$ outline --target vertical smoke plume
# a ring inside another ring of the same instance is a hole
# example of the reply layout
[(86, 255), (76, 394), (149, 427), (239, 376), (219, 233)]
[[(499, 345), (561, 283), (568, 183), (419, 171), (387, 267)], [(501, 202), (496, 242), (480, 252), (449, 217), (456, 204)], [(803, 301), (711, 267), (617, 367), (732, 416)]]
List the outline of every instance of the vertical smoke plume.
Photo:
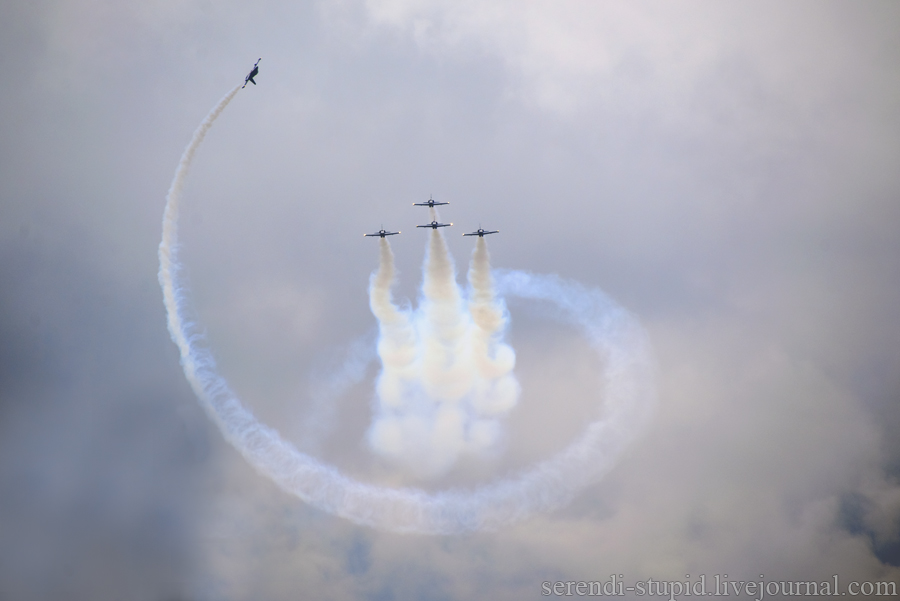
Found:
[[(198, 128), (181, 159), (167, 197), (159, 255), (160, 263), (159, 280), (162, 287), (170, 334), (179, 349), (184, 373), (208, 414), (226, 438), (255, 469), (289, 493), (322, 510), (364, 525), (400, 532), (450, 534), (502, 527), (540, 511), (549, 511), (565, 505), (582, 488), (602, 477), (645, 425), (656, 402), (653, 386), (654, 365), (648, 342), (638, 321), (598, 290), (588, 289), (556, 277), (516, 271), (501, 272), (496, 283), (499, 293), (553, 308), (550, 317), (576, 326), (604, 360), (604, 367), (598, 375), (598, 402), (603, 407), (599, 418), (586, 425), (583, 433), (558, 454), (536, 464), (529, 469), (470, 490), (448, 490), (431, 493), (415, 488), (388, 488), (353, 480), (283, 440), (277, 431), (259, 422), (227, 385), (197, 329), (185, 316), (190, 312), (176, 251), (180, 196), (191, 160), (208, 129), (240, 88), (233, 89), (213, 109)], [(394, 275), (392, 254), (386, 244), (382, 246), (382, 268), (373, 277), (373, 308), (382, 326), (397, 326), (391, 345), (379, 348), (402, 350), (417, 348), (404, 335), (414, 340), (421, 329), (411, 325), (412, 312), (395, 308), (389, 296)], [(396, 356), (401, 376), (399, 389), (415, 388), (416, 354)], [(476, 273), (491, 274), (483, 262), (471, 275), (475, 307), (487, 299), (490, 289)], [(503, 365), (504, 350), (487, 342), (487, 365)], [(478, 327), (485, 332), (502, 332), (502, 327), (491, 330), (489, 315), (471, 319), (484, 319)], [(413, 396), (398, 396), (398, 400), (411, 400)], [(482, 340), (498, 340), (490, 334)]]
[(515, 363), (515, 355), (511, 347), (502, 342), (502, 334), (507, 325), (505, 306), (496, 297), (486, 242), (483, 237), (478, 237), (471, 261), (468, 276), (470, 288), (469, 311), (476, 326), (473, 332), (473, 354), (482, 385), (478, 390), (475, 399), (476, 406), (485, 415), (503, 414), (514, 406), (519, 395), (519, 386), (512, 373)]
[[(495, 298), (487, 250), (483, 239), (479, 238), (469, 271), (470, 289), (467, 304), (456, 281), (455, 268), (441, 230), (431, 229), (427, 246), (419, 308), (415, 312), (399, 310), (391, 301), (389, 290), (394, 278), (393, 259), (383, 238), (380, 267), (371, 280), (370, 303), (380, 326), (379, 354), (382, 361), (373, 423), (369, 431), (369, 441), (373, 450), (418, 475), (426, 477), (443, 474), (462, 456), (493, 451), (500, 440), (502, 431), (499, 419), (517, 403), (519, 386), (512, 372), (515, 362), (514, 351), (501, 340), (506, 323), (504, 307)], [(437, 220), (437, 213), (431, 208), (432, 220)]]
[(391, 288), (395, 281), (395, 272), (394, 257), (387, 238), (380, 238), (380, 268), (370, 277), (370, 306), (379, 323), (379, 339), (377, 345), (378, 354), (386, 368), (379, 377), (376, 390), (379, 396), (389, 402), (399, 402), (403, 397), (403, 390), (413, 378), (416, 367), (415, 344), (415, 333), (411, 325), (409, 312), (402, 310), (393, 303)]

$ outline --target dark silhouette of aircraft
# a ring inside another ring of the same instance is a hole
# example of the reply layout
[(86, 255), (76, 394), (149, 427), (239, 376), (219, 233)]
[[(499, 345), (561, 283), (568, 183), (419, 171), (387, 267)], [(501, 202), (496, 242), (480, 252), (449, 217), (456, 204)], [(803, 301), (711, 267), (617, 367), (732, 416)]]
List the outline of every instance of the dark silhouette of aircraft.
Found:
[(480, 226), (477, 231), (470, 233), (466, 233), (462, 236), (476, 236), (482, 237), (485, 235), (499, 233), (499, 231), (489, 231), (482, 229)]
[(433, 221), (429, 224), (423, 225), (417, 225), (416, 228), (429, 228), (436, 229), (440, 227), (448, 227), (454, 225), (451, 223), (447, 224), (441, 223), (436, 222), (438, 221)]
[(248, 82), (252, 83), (256, 85), (254, 78), (259, 72), (258, 68), (258, 64), (261, 59), (260, 57), (255, 64), (252, 70), (246, 78), (244, 84), (241, 88), (244, 88)]
[(432, 208), (438, 205), (448, 205), (448, 202), (438, 202), (434, 200), (430, 195), (429, 201), (422, 203), (413, 203), (413, 206), (427, 206)]
[(364, 234), (364, 237), (379, 237), (384, 238), (387, 236), (399, 234), (402, 232), (389, 232), (383, 229), (383, 226), (378, 232), (370, 234)]

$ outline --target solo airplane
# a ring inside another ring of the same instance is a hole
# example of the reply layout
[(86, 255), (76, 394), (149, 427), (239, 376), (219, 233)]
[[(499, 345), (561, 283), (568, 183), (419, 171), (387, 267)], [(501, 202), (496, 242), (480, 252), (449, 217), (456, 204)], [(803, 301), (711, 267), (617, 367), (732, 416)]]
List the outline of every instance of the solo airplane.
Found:
[(259, 72), (258, 68), (258, 64), (261, 60), (260, 57), (255, 64), (252, 70), (247, 76), (243, 85), (242, 88), (246, 87), (246, 84), (249, 82), (257, 85), (254, 78)]

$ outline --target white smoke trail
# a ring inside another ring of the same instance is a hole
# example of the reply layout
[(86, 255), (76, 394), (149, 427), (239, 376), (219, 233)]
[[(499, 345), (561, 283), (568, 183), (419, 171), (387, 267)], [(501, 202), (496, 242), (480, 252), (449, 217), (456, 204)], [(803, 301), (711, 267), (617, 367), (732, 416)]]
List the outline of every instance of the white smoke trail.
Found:
[(502, 342), (502, 334), (507, 324), (505, 307), (496, 297), (486, 242), (483, 237), (478, 237), (471, 261), (468, 276), (470, 291), (468, 306), (471, 317), (476, 326), (473, 331), (472, 343), (476, 369), (480, 378), (473, 402), (482, 415), (501, 415), (509, 410), (516, 404), (519, 393), (519, 386), (512, 373), (515, 363), (515, 355), (511, 347)]
[(299, 425), (295, 430), (302, 449), (308, 452), (315, 452), (325, 437), (333, 430), (338, 414), (339, 399), (354, 386), (362, 381), (370, 364), (375, 357), (375, 331), (368, 335), (362, 336), (350, 344), (338, 366), (320, 368), (313, 374), (307, 392), (308, 397), (307, 408), (300, 417)]
[(182, 291), (176, 280), (180, 266), (177, 258), (178, 240), (178, 220), (180, 208), (180, 198), (194, 155), (214, 122), (242, 87), (237, 85), (217, 103), (195, 131), (190, 142), (184, 151), (167, 194), (166, 205), (164, 210), (162, 239), (158, 251), (160, 266), (158, 277), (163, 292), (170, 335), (181, 351), (181, 360), (186, 376), (196, 393), (203, 399), (204, 383), (198, 378), (196, 361), (192, 361), (192, 341), (188, 333), (190, 324), (183, 318), (183, 312), (179, 310), (184, 301)]
[(184, 371), (202, 404), (228, 441), (260, 472), (285, 490), (315, 507), (361, 524), (392, 531), (437, 534), (450, 534), (483, 529), (495, 529), (539, 511), (548, 511), (566, 504), (575, 493), (604, 474), (645, 423), (655, 401), (652, 386), (653, 366), (646, 338), (637, 321), (598, 290), (589, 290), (553, 276), (542, 276), (516, 271), (500, 273), (496, 280), (498, 295), (536, 301), (550, 305), (556, 318), (577, 326), (604, 359), (600, 417), (588, 425), (584, 433), (560, 453), (519, 474), (470, 490), (454, 489), (431, 493), (412, 488), (387, 488), (355, 481), (297, 449), (272, 429), (258, 422), (251, 412), (245, 408), (218, 373), (213, 359), (193, 325), (185, 317), (189, 308), (179, 276), (181, 271), (176, 252), (180, 194), (193, 155), (212, 123), (237, 92), (237, 88), (224, 97), (201, 124), (184, 153), (168, 194), (163, 223), (159, 273), (171, 337), (179, 348)]
[[(376, 452), (422, 477), (433, 477), (446, 473), (462, 455), (479, 455), (494, 450), (502, 434), (500, 418), (517, 403), (520, 388), (513, 374), (516, 354), (501, 339), (506, 323), (504, 307), (495, 297), (485, 241), (479, 238), (469, 270), (470, 289), (468, 303), (463, 303), (463, 295), (457, 284), (454, 265), (441, 231), (434, 228), (429, 234), (420, 307), (416, 312), (402, 312), (389, 302), (389, 290), (393, 282), (393, 258), (383, 241), (379, 270), (372, 276), (370, 290), (373, 312), (380, 321), (382, 369), (377, 387), (378, 397), (369, 434), (370, 447)], [(402, 337), (397, 334), (397, 322), (404, 324)], [(438, 219), (432, 208), (432, 219)]]

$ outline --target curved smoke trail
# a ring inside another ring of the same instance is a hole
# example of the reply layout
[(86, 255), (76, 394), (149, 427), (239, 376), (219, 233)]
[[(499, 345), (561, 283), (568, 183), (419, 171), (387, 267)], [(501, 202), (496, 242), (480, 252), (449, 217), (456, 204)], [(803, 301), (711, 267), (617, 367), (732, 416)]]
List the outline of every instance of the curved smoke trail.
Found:
[(434, 493), (412, 488), (387, 488), (355, 481), (297, 449), (271, 428), (260, 423), (235, 395), (217, 371), (211, 352), (202, 346), (202, 337), (186, 316), (189, 307), (180, 278), (177, 232), (180, 196), (191, 161), (204, 136), (239, 88), (233, 89), (214, 108), (197, 129), (178, 166), (167, 197), (159, 254), (160, 264), (159, 278), (163, 291), (171, 337), (179, 348), (184, 372), (205, 409), (227, 439), (255, 469), (307, 503), (360, 524), (393, 531), (444, 534), (496, 528), (537, 512), (551, 510), (566, 504), (576, 492), (608, 471), (618, 456), (646, 422), (653, 405), (652, 360), (643, 330), (635, 319), (600, 292), (557, 278), (518, 271), (495, 272), (498, 294), (547, 303), (559, 319), (578, 327), (604, 359), (601, 414), (580, 437), (558, 454), (517, 475), (470, 490), (454, 489)]

